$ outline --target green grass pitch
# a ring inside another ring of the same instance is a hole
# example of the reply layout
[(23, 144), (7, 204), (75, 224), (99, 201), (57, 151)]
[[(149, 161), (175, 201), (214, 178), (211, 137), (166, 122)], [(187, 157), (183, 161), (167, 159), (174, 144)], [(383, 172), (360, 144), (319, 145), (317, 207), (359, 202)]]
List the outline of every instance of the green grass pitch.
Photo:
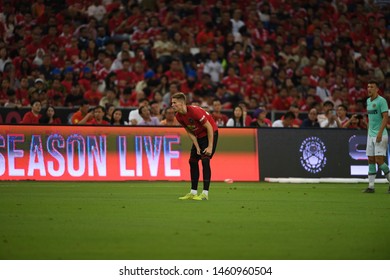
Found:
[(177, 199), (189, 191), (189, 183), (179, 182), (4, 182), (0, 183), (0, 259), (118, 259), (137, 260), (180, 259), (184, 260), (245, 259), (294, 260), (390, 259), (390, 197), (384, 184), (377, 185), (377, 191), (374, 195), (360, 193), (366, 184), (328, 184), (212, 183), (209, 201), (181, 201)]

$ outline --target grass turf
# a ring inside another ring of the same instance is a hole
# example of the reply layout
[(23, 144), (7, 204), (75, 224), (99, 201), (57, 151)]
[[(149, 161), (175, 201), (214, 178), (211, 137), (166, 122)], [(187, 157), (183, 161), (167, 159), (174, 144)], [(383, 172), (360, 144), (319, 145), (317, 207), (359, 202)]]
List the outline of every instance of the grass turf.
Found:
[(390, 259), (390, 195), (384, 185), (378, 185), (376, 194), (361, 194), (364, 184), (283, 184), (261, 183), (212, 183), (209, 201), (181, 201), (176, 198), (189, 191), (189, 183), (165, 182), (111, 182), (107, 183), (75, 182), (0, 182), (0, 259), (177, 259), (287, 259), (326, 259)]

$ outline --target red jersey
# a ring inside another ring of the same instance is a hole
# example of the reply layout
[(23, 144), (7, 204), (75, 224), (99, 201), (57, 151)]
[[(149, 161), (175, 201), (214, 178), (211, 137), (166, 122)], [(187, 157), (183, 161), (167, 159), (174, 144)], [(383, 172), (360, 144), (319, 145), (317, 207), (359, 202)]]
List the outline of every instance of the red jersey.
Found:
[(110, 72), (110, 70), (105, 68), (100, 68), (102, 69), (98, 70), (97, 77), (99, 80), (99, 81), (103, 81), (107, 76)]
[(364, 100), (367, 96), (367, 90), (364, 88), (359, 88), (353, 87), (349, 89), (349, 98), (352, 103), (355, 103), (357, 99), (362, 99)]
[(78, 110), (79, 111), (77, 111), (72, 115), (71, 119), (71, 123), (74, 124), (78, 124), (79, 122), (80, 121), (86, 116), (82, 114), (82, 112)]
[(17, 90), (16, 91), (16, 96), (17, 100), (19, 100), (23, 106), (27, 106), (31, 103), (30, 102), (28, 94), (28, 90), (26, 89), (21, 88)]
[(100, 101), (100, 100), (103, 96), (103, 94), (98, 91), (89, 90), (84, 93), (84, 99), (88, 101), (90, 105), (98, 105)]
[(72, 85), (72, 81), (63, 80), (61, 83), (63, 87), (64, 85), (66, 92), (66, 93), (70, 93), (71, 91)]
[(111, 123), (107, 122), (109, 121), (103, 120), (100, 122), (99, 122), (95, 119), (93, 119), (89, 121), (85, 124), (92, 125), (108, 125)]
[(55, 35), (53, 36), (49, 35), (47, 35), (43, 37), (41, 42), (44, 46), (48, 46), (54, 43), (55, 44), (57, 45), (58, 39), (59, 38)]
[(242, 80), (237, 76), (236, 75), (232, 77), (231, 76), (227, 76), (223, 78), (222, 83), (226, 86), (227, 90), (229, 90), (235, 93), (241, 93)]
[(131, 39), (132, 43), (136, 45), (145, 45), (138, 42), (144, 40), (149, 40), (150, 38), (149, 33), (147, 31), (137, 30), (132, 34)]
[(196, 37), (196, 41), (198, 45), (206, 45), (210, 48), (213, 48), (214, 46), (215, 39), (214, 38), (214, 32), (210, 31), (208, 32), (205, 30), (201, 30)]
[(251, 84), (247, 84), (245, 88), (245, 96), (249, 98), (252, 97), (253, 97), (260, 101), (264, 99), (264, 89), (262, 85)]
[(41, 118), (41, 114), (37, 115), (39, 116), (34, 115), (31, 111), (28, 111), (23, 117), (21, 124), (39, 124), (39, 119)]
[(123, 27), (115, 31), (116, 28), (120, 26), (121, 26), (121, 24), (124, 19), (124, 15), (121, 13), (120, 15), (116, 17), (112, 17), (108, 22), (109, 30), (110, 34), (121, 34), (125, 33), (125, 31)]
[(180, 82), (184, 82), (186, 78), (183, 72), (181, 71), (175, 71), (169, 70), (165, 72), (165, 74), (168, 78), (169, 82), (175, 81)]
[(130, 71), (126, 71), (126, 70), (121, 69), (116, 71), (115, 71), (117, 78), (118, 84), (122, 84), (121, 83), (121, 81), (125, 81), (123, 83), (127, 85), (135, 85), (136, 81), (136, 77), (134, 73), (135, 72)]
[(197, 138), (201, 138), (207, 136), (207, 129), (203, 125), (208, 121), (213, 126), (213, 132), (218, 131), (218, 127), (215, 122), (212, 116), (207, 112), (203, 109), (197, 106), (187, 105), (187, 113), (185, 114), (176, 113), (176, 117), (179, 123), (193, 133)]

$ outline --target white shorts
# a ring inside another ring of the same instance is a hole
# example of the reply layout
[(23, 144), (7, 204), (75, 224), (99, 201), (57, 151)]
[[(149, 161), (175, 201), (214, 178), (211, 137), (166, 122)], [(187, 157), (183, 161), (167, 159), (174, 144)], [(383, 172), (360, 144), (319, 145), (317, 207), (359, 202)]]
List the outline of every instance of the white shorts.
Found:
[(366, 156), (386, 156), (387, 154), (388, 140), (388, 136), (386, 135), (387, 136), (382, 136), (382, 141), (378, 143), (376, 141), (376, 137), (367, 136)]

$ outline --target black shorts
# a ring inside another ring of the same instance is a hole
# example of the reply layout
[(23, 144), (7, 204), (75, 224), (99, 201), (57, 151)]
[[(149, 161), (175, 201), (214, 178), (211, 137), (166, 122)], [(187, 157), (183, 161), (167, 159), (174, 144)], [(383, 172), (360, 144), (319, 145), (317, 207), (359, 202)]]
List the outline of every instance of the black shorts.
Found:
[(210, 156), (206, 156), (206, 155), (202, 153), (208, 146), (208, 138), (207, 136), (200, 138), (197, 139), (201, 151), (201, 155), (198, 155), (197, 152), (195, 145), (193, 143), (191, 150), (191, 154), (190, 158), (193, 159), (199, 160), (203, 157), (208, 157), (211, 159), (213, 156), (215, 152), (217, 146), (218, 138), (218, 131), (216, 131), (214, 132), (213, 143), (213, 147), (212, 152)]

